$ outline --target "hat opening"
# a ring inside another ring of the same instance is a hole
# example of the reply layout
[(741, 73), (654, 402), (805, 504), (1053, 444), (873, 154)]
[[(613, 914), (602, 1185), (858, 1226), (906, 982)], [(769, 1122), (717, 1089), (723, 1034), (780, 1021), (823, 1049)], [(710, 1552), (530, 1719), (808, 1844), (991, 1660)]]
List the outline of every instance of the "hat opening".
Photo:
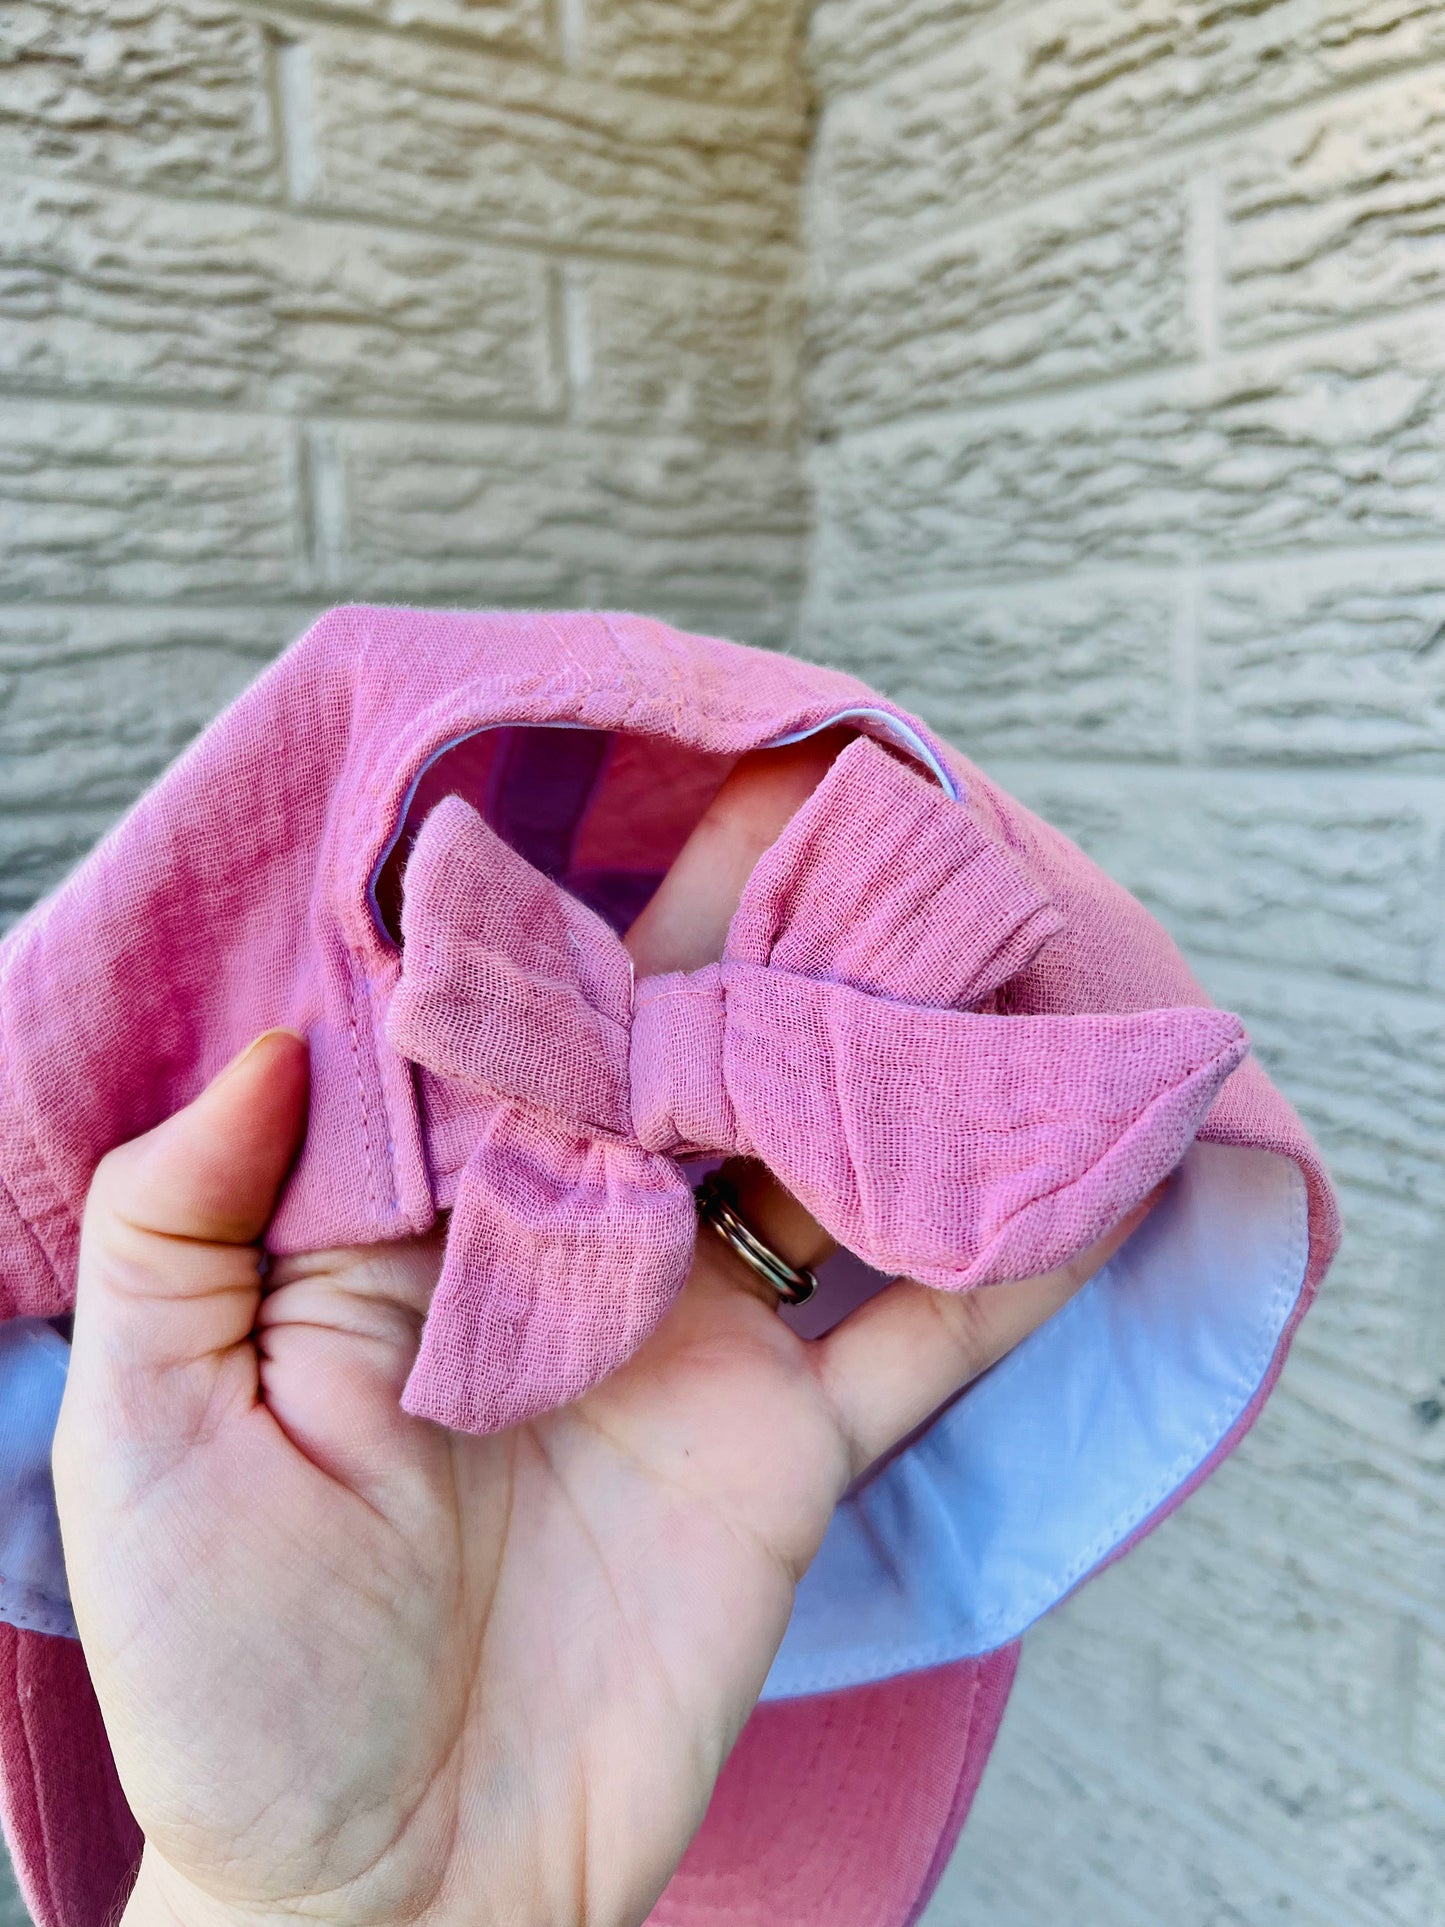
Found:
[[(371, 904), (378, 926), (394, 946), (401, 943), (402, 878), (415, 836), (432, 808), (447, 795), (459, 795), (476, 809), (498, 835), (537, 869), (601, 916), (620, 936), (641, 913), (739, 757), (709, 752), (673, 738), (562, 723), (508, 724), (484, 727), (445, 742), (423, 763), (405, 797), (399, 824), (378, 861), (371, 883)], [(905, 754), (957, 801), (959, 787), (919, 733), (886, 711), (864, 707), (837, 712), (812, 726), (757, 745), (777, 749), (835, 728), (852, 727)]]

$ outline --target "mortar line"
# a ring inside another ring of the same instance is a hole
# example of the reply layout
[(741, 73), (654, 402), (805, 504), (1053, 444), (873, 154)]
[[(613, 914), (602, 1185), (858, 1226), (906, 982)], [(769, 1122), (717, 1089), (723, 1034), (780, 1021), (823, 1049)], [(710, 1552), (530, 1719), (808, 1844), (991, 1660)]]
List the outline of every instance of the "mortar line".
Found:
[[(219, 398), (112, 387), (67, 388), (57, 384), (10, 384), (0, 377), (0, 419), (11, 410), (42, 402), (83, 411), (103, 408), (162, 416), (203, 416), (248, 423), (285, 425), (299, 419), (296, 410), (283, 406), (248, 405)], [(415, 410), (382, 411), (313, 407), (305, 410), (305, 420), (336, 427), (416, 429), (441, 428), (497, 434), (524, 428), (559, 437), (577, 432), (578, 424), (568, 421), (559, 409), (522, 414), (471, 413), (460, 410), (431, 413)], [(592, 421), (585, 424), (585, 435), (600, 442), (693, 448), (701, 453), (753, 453), (789, 457), (796, 452), (770, 438), (767, 423), (750, 435), (709, 424), (697, 429), (647, 428), (620, 422)]]
[[(129, 183), (119, 186), (101, 170), (84, 168), (62, 171), (30, 164), (10, 178), (22, 186), (26, 180), (57, 189), (91, 187), (117, 198), (133, 197), (164, 210), (178, 205), (211, 208), (218, 206), (343, 229), (361, 228), (384, 239), (391, 236), (457, 243), (480, 255), (493, 253), (530, 260), (593, 261), (640, 268), (656, 273), (724, 280), (764, 291), (773, 289), (797, 256), (796, 243), (761, 242), (762, 250), (776, 253), (777, 269), (761, 272), (721, 255), (698, 259), (657, 253), (638, 246), (620, 245), (614, 248), (592, 241), (566, 241), (543, 235), (520, 237), (491, 232), (456, 218), (411, 222), (389, 213), (339, 207), (316, 201), (297, 207), (281, 197), (241, 191), (240, 185), (210, 192)], [(712, 244), (705, 240), (697, 243), (705, 257)]]

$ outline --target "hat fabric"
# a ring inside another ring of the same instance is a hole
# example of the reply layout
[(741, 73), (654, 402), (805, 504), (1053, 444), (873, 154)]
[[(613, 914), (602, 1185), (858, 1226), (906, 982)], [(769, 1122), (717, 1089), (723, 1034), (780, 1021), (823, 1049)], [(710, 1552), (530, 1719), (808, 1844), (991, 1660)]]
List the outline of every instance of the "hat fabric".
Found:
[[(1304, 1131), (1143, 907), (913, 718), (840, 673), (620, 614), (457, 614), (352, 608), (329, 614), (239, 700), (0, 949), (0, 1560), (0, 1808), (27, 1900), (42, 1927), (92, 1927), (123, 1892), (138, 1850), (68, 1614), (48, 1492), (48, 1451), (66, 1346), (51, 1322), (73, 1306), (80, 1206), (99, 1157), (182, 1107), (258, 1031), (283, 1022), (309, 1035), (313, 1085), (307, 1139), (267, 1239), (280, 1252), (418, 1234), (451, 1208), (446, 1263), (404, 1403), (446, 1424), (487, 1431), (577, 1395), (643, 1341), (686, 1277), (694, 1223), (682, 1162), (733, 1153), (761, 1156), (858, 1260), (952, 1290), (1049, 1269), (1089, 1243), (1183, 1159), (1166, 1201), (1082, 1294), (845, 1500), (810, 1572), (764, 1696), (656, 1921), (901, 1927), (924, 1903), (978, 1782), (1025, 1626), (1154, 1523), (1236, 1443), (1259, 1408), (1338, 1236), (1330, 1189)], [(621, 939), (737, 756), (844, 722), (860, 733), (753, 873), (717, 966), (634, 984)], [(613, 1280), (608, 1298), (568, 1288), (579, 1275)]]

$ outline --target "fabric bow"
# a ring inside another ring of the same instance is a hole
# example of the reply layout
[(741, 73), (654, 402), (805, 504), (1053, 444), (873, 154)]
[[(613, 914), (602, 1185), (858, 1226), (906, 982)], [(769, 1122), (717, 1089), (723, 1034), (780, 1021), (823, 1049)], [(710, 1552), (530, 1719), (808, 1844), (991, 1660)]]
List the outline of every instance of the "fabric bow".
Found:
[(518, 856), (461, 798), (447, 797), (425, 819), (404, 875), (402, 974), (386, 1017), (389, 1041), (470, 1108), (472, 1147), (459, 1174), (443, 1270), (403, 1402), (410, 1411), (471, 1432), (496, 1431), (574, 1398), (626, 1361), (657, 1324), (689, 1272), (696, 1218), (680, 1159), (735, 1154), (760, 1159), (842, 1245), (876, 1268), (951, 1290), (1047, 1272), (1098, 1238), (1176, 1164), (1247, 1043), (1238, 1018), (1205, 1006), (1094, 1015), (1011, 1016), (980, 1009), (1062, 926), (1023, 868), (969, 811), (869, 739), (853, 741), (752, 873), (716, 965), (634, 981), (629, 955), (609, 925)]

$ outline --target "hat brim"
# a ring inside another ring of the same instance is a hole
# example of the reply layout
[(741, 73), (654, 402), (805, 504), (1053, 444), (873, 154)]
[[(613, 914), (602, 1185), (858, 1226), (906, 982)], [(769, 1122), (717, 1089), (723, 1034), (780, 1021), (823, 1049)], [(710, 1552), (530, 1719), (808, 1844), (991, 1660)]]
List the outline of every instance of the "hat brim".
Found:
[(848, 1690), (761, 1705), (754, 1711), (719, 1780), (704, 1824), (656, 1907), (646, 1927), (902, 1927), (918, 1919), (948, 1861), (991, 1750), (1016, 1669), (1018, 1646), (1012, 1645), (987, 1656)]
[[(650, 1918), (649, 1927), (902, 1927), (918, 1918), (947, 1862), (992, 1746), (1014, 1674), (1018, 1648), (1012, 1645), (995, 1654), (865, 1687), (758, 1707), (721, 1775), (705, 1823)], [(120, 1789), (81, 1649), (73, 1640), (23, 1632), (0, 1623), (0, 1800), (23, 1897), (38, 1927), (104, 1927), (118, 1916), (139, 1858), (141, 1838)]]

